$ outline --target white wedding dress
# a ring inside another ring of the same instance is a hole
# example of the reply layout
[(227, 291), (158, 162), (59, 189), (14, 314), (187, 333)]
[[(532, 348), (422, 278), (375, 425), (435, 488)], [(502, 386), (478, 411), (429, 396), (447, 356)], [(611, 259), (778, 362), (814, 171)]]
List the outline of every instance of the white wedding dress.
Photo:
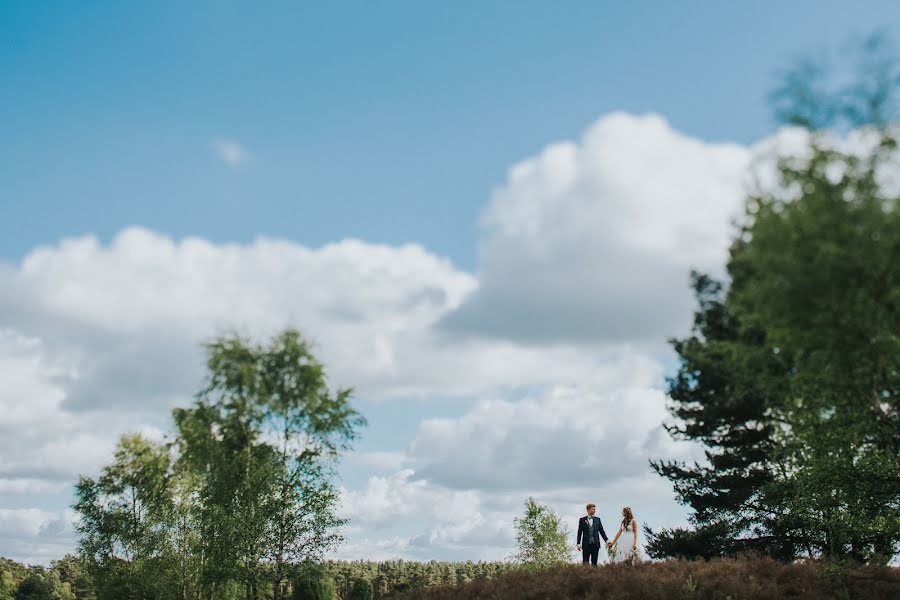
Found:
[(615, 556), (611, 558), (611, 562), (625, 562), (637, 560), (642, 560), (640, 540), (638, 540), (638, 544), (634, 551), (631, 546), (634, 544), (634, 525), (632, 521), (621, 533), (616, 543), (616, 551)]

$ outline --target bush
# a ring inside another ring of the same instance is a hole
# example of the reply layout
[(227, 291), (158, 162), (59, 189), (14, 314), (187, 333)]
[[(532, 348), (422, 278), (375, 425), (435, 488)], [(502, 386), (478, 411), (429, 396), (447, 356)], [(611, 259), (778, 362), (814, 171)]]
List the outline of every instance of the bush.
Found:
[(32, 572), (28, 577), (21, 582), (13, 596), (14, 600), (53, 600), (53, 590), (51, 584), (42, 573)]
[(296, 580), (294, 585), (293, 600), (333, 600), (334, 596), (334, 585), (328, 577), (316, 571), (311, 570), (301, 574)]
[(367, 580), (362, 578), (358, 578), (354, 580), (349, 596), (349, 600), (372, 600), (373, 596), (373, 589), (371, 583)]

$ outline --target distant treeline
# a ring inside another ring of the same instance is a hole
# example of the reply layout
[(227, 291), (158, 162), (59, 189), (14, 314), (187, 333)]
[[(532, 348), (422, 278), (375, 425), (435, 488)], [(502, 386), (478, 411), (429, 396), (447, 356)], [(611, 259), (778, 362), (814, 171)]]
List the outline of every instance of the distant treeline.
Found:
[[(491, 579), (522, 568), (512, 562), (441, 562), (387, 561), (383, 562), (361, 561), (323, 561), (292, 566), (280, 592), (283, 597), (301, 599), (347, 599), (384, 598), (407, 592), (417, 592), (474, 581)], [(89, 565), (76, 556), (68, 556), (52, 563), (50, 567), (28, 566), (0, 557), (0, 600), (96, 600), (102, 596), (102, 591), (95, 587), (91, 578)], [(246, 591), (242, 586), (234, 585), (215, 600), (235, 600), (245, 598)], [(273, 598), (276, 592), (268, 582), (259, 589), (262, 598)], [(263, 577), (267, 581), (272, 581), (272, 577)]]

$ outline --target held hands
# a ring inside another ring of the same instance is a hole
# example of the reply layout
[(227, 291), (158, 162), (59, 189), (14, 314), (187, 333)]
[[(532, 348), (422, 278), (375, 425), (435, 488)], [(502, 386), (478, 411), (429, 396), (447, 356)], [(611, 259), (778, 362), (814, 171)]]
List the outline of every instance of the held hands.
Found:
[(613, 545), (613, 541), (609, 540), (608, 540), (606, 544), (607, 548), (611, 548)]

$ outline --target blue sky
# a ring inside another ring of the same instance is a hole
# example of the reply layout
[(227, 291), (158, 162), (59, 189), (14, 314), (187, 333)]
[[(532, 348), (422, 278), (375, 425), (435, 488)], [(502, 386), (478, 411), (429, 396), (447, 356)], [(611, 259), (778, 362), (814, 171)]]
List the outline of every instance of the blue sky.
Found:
[[(261, 233), (316, 245), (350, 236), (389, 244), (416, 241), (470, 269), (476, 264), (477, 217), (491, 189), (502, 181), (507, 167), (553, 140), (573, 137), (598, 116), (614, 110), (661, 112), (677, 129), (707, 140), (754, 141), (774, 128), (765, 97), (778, 71), (797, 55), (838, 47), (854, 35), (865, 35), (900, 21), (896, 2), (654, 2), (638, 3), (430, 2), (265, 3), (203, 2), (84, 2), (53, 5), (37, 2), (5, 2), (0, 8), (0, 70), (4, 83), (0, 159), (3, 165), (0, 256), (16, 261), (35, 245), (91, 231), (106, 240), (124, 226), (138, 224), (176, 236), (201, 235), (215, 241), (249, 241)], [(210, 151), (210, 139), (236, 139), (254, 158), (240, 169), (227, 169)]]
[(230, 327), (260, 338), (284, 326), (297, 326), (315, 340), (335, 384), (356, 386), (356, 403), (371, 422), (357, 450), (341, 464), (342, 511), (361, 517), (348, 533), (365, 544), (338, 551), (341, 558), (498, 559), (510, 550), (510, 525), (525, 495), (534, 495), (572, 521), (588, 499), (599, 502), (603, 520), (614, 520), (619, 503), (631, 502), (639, 518), (655, 526), (684, 522), (667, 484), (646, 469), (649, 457), (692, 458), (698, 449), (672, 443), (662, 434), (665, 377), (676, 364), (665, 339), (688, 331), (693, 306), (686, 280), (691, 267), (720, 274), (753, 157), (773, 143), (796, 143), (796, 132), (777, 132), (766, 97), (781, 71), (802, 55), (832, 55), (873, 32), (896, 33), (900, 12), (897, 2), (433, 2), (197, 2), (0, 2), (0, 412), (0, 555), (43, 563), (73, 549), (71, 485), (78, 474), (96, 472), (126, 430), (163, 436), (171, 407), (188, 401), (202, 378), (200, 342)]

